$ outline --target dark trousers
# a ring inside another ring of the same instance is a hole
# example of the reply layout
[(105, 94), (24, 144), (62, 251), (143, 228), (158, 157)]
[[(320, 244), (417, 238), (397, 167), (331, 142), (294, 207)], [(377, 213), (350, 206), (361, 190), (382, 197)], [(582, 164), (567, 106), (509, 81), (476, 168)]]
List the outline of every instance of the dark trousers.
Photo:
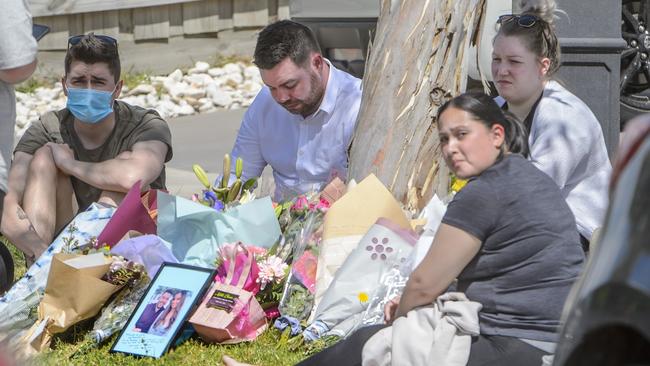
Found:
[[(485, 366), (532, 365), (537, 366), (542, 364), (542, 358), (546, 353), (516, 338), (500, 336), (485, 336), (481, 335), (473, 338), (469, 357), (468, 366)], [(362, 350), (366, 341), (387, 325), (376, 325), (362, 328), (346, 339), (297, 364), (297, 366), (315, 365), (360, 366), (362, 362)]]

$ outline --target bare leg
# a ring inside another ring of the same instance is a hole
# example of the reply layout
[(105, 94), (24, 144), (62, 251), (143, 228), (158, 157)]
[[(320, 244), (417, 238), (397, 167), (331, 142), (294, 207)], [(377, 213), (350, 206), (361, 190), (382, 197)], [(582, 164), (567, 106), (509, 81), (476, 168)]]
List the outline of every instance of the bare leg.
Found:
[(47, 147), (43, 147), (36, 151), (29, 167), (27, 180), (24, 193), (22, 206), (37, 233), (44, 243), (50, 244), (53, 238), (56, 224), (56, 214), (58, 170), (52, 156), (51, 150)]
[(57, 177), (56, 214), (55, 233), (57, 233), (74, 218), (75, 213), (79, 210), (77, 205), (71, 181), (69, 176), (59, 170)]
[(126, 195), (127, 194), (122, 192), (108, 191), (103, 191), (98, 201), (100, 203), (106, 204), (111, 206), (116, 207), (119, 205)]

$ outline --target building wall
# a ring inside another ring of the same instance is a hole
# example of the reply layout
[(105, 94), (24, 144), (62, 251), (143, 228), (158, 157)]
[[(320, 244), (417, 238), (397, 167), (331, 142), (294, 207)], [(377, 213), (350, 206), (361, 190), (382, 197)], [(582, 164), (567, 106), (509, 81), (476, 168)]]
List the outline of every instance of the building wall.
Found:
[(92, 32), (116, 37), (121, 42), (145, 42), (149, 41), (164, 42), (173, 37), (217, 36), (220, 31), (256, 28), (262, 27), (272, 21), (289, 18), (289, 0), (110, 0), (28, 0), (35, 23), (44, 24), (51, 28), (50, 34), (39, 42), (39, 50), (65, 50), (69, 36)]

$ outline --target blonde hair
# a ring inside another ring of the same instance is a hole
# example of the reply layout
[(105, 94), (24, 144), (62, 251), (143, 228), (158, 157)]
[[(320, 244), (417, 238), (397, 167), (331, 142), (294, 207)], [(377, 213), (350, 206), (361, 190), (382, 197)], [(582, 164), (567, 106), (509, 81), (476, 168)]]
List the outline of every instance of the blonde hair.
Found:
[(504, 22), (499, 29), (496, 37), (501, 35), (506, 36), (514, 36), (519, 37), (526, 47), (539, 58), (547, 58), (551, 61), (546, 76), (551, 77), (560, 68), (560, 45), (555, 30), (555, 24), (556, 14), (560, 12), (557, 8), (556, 4), (554, 0), (520, 0), (521, 14), (537, 16), (538, 20), (532, 27), (520, 27), (517, 21)]

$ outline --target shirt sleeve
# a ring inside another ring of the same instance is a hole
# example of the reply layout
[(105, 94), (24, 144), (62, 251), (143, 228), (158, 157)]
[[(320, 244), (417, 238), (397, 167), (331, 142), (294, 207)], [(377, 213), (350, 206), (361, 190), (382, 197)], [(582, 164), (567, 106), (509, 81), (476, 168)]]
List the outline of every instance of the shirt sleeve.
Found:
[(36, 41), (32, 35), (32, 24), (31, 15), (28, 10), (24, 0), (5, 0), (0, 15), (0, 69), (10, 69), (26, 65), (34, 61), (37, 51), (37, 45)]
[(32, 155), (41, 147), (45, 145), (48, 142), (57, 142), (56, 139), (52, 138), (47, 131), (42, 120), (47, 116), (45, 116), (37, 121), (33, 122), (23, 135), (14, 150), (14, 153), (19, 152), (23, 152)]
[(460, 229), (477, 238), (483, 242), (494, 230), (499, 212), (499, 200), (496, 194), (489, 184), (479, 179), (474, 179), (467, 184), (461, 191), (457, 193), (449, 204), (441, 222)]
[(267, 164), (261, 152), (261, 143), (258, 131), (258, 120), (252, 111), (253, 108), (249, 108), (245, 114), (241, 125), (233, 148), (231, 154), (232, 159), (231, 166), (231, 173), (234, 174), (235, 160), (237, 157), (241, 157), (243, 161), (242, 181), (255, 177), (260, 177)]
[(576, 118), (594, 118), (587, 115), (556, 111), (552, 113), (543, 115), (534, 122), (534, 139), (530, 147), (531, 162), (539, 169), (552, 178), (561, 189), (568, 184), (577, 167), (584, 159), (589, 152), (593, 139), (589, 130), (594, 123), (584, 123), (589, 121), (570, 120), (567, 116), (572, 115)]
[[(170, 161), (173, 155), (172, 146), (172, 141), (171, 132), (166, 121), (159, 117), (149, 114), (143, 118), (147, 118), (146, 122), (137, 131), (137, 135), (134, 136), (133, 143), (149, 141), (160, 141), (166, 144), (168, 148), (167, 153), (165, 158), (165, 162)], [(132, 150), (132, 146), (128, 148)]]

